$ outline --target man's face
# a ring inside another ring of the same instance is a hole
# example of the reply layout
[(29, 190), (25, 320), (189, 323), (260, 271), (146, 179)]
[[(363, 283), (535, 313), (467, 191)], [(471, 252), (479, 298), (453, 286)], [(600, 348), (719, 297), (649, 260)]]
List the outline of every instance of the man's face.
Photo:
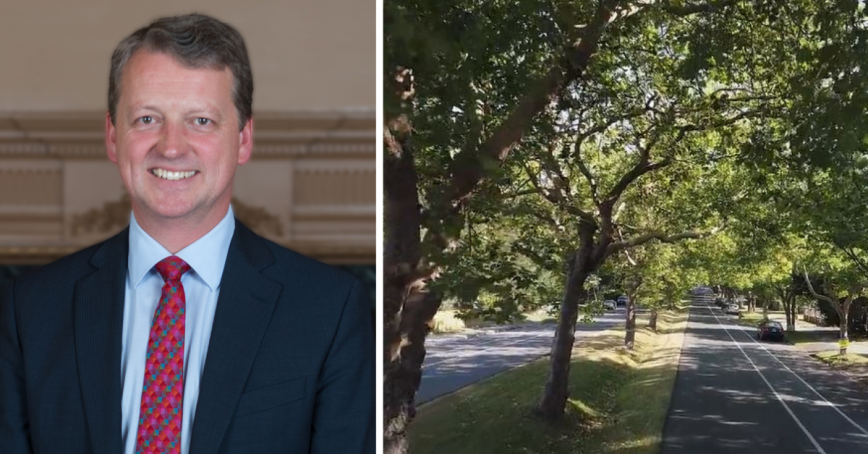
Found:
[(155, 221), (174, 219), (203, 220), (224, 215), (229, 203), (236, 166), (248, 162), (252, 147), (252, 121), (248, 121), (239, 133), (238, 115), (231, 96), (234, 79), (228, 67), (222, 70), (185, 68), (169, 55), (139, 50), (130, 58), (122, 74), (121, 92), (117, 106), (115, 125), (106, 115), (106, 141), (109, 159), (117, 164), (124, 183), (130, 194), (137, 219), (145, 216)]

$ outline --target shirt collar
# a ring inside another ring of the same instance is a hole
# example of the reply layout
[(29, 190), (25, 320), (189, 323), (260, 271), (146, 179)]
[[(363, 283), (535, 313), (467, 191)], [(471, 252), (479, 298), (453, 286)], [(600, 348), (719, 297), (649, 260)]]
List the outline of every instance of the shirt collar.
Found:
[[(215, 291), (219, 286), (221, 280), (230, 243), (235, 229), (234, 214), (231, 205), (224, 218), (210, 231), (194, 242), (175, 254), (187, 263), (197, 275), (201, 277), (211, 291)], [(137, 222), (133, 213), (131, 216), (129, 238), (130, 250), (128, 260), (128, 270), (133, 288), (137, 287), (146, 274), (160, 261), (172, 254), (143, 230)]]

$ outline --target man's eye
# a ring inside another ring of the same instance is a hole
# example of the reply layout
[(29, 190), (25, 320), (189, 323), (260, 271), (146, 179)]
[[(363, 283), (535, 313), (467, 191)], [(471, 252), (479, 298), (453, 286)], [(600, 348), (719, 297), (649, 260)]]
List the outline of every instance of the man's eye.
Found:
[(196, 119), (196, 123), (201, 126), (205, 126), (210, 124), (211, 122), (211, 120), (207, 118), (200, 117)]
[(144, 124), (151, 124), (153, 121), (153, 117), (148, 116), (144, 116), (140, 118), (139, 121)]

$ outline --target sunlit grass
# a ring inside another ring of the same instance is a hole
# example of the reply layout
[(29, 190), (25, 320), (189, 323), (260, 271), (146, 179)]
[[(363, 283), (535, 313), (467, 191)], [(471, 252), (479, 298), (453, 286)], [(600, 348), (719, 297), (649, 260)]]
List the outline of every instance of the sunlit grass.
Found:
[[(623, 348), (623, 329), (610, 329), (590, 338), (583, 338), (574, 350), (570, 378), (571, 395), (564, 420), (556, 424), (549, 424), (537, 417), (534, 411), (543, 390), (548, 371), (548, 359), (543, 359), (498, 375), (422, 406), (410, 428), (412, 452), (419, 454), (430, 453), (591, 453), (657, 453), (674, 382), (686, 318), (684, 314), (661, 313), (658, 323), (661, 335), (644, 328), (637, 331), (636, 350), (628, 351)], [(639, 326), (645, 326), (648, 320), (639, 320)]]
[(814, 354), (813, 356), (827, 364), (838, 367), (845, 367), (853, 365), (868, 365), (868, 356), (859, 354), (849, 353), (845, 355), (839, 355), (839, 350), (831, 350), (829, 351), (825, 351)]

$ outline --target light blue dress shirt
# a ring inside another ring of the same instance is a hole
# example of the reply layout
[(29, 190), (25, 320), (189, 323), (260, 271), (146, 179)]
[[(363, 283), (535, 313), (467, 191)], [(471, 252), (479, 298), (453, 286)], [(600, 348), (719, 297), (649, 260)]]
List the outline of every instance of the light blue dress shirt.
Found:
[[(131, 216), (129, 235), (129, 253), (124, 305), (121, 366), (122, 392), (122, 436), (125, 454), (135, 454), (148, 340), (152, 322), (159, 301), (164, 280), (153, 266), (172, 254), (138, 226), (135, 216)], [(186, 309), (184, 351), (184, 385), (181, 434), (181, 454), (188, 454), (201, 377), (204, 366), (226, 258), (235, 227), (234, 215), (230, 206), (225, 217), (208, 233), (176, 254), (193, 268), (183, 275), (181, 281), (185, 291)]]

